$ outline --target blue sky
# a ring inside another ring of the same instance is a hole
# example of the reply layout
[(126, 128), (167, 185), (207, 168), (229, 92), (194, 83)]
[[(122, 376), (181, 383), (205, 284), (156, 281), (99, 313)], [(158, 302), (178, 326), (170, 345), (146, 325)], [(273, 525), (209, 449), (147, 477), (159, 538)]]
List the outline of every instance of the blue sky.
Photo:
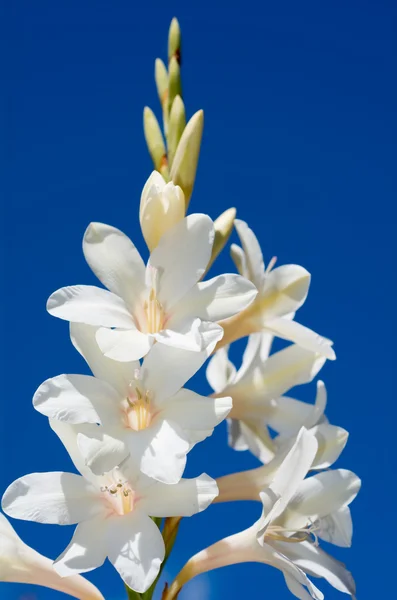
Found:
[[(394, 2), (338, 1), (330, 3), (281, 1), (187, 2), (67, 1), (19, 1), (6, 7), (4, 39), (7, 56), (3, 129), (6, 186), (0, 247), (3, 289), (1, 318), (2, 340), (1, 465), (0, 490), (26, 472), (70, 469), (68, 457), (43, 418), (31, 408), (32, 393), (43, 380), (61, 373), (88, 372), (69, 342), (66, 324), (45, 314), (47, 295), (62, 285), (96, 282), (81, 253), (81, 237), (89, 221), (102, 221), (123, 229), (144, 252), (138, 221), (139, 193), (152, 168), (142, 134), (142, 110), (146, 103), (159, 113), (153, 77), (154, 58), (165, 57), (168, 22), (176, 14), (183, 29), (183, 86), (188, 115), (202, 107), (205, 112), (205, 129), (198, 178), (190, 209), (216, 216), (231, 205), (256, 230), (267, 261), (276, 254), (280, 264), (294, 262), (305, 266), (313, 275), (309, 299), (299, 313), (299, 321), (334, 340), (338, 359), (320, 372), (329, 390), (329, 420), (350, 430), (350, 441), (337, 465), (356, 471), (363, 478), (363, 488), (353, 507), (355, 530), (352, 550), (334, 550), (356, 575), (359, 600), (390, 596), (395, 542), (395, 401), (395, 269), (396, 53), (395, 38), (396, 8)], [(289, 599), (281, 574), (263, 565), (238, 565), (201, 577), (180, 600), (259, 597)], [(218, 505), (183, 523), (176, 550), (166, 570), (171, 578), (193, 552), (252, 523), (260, 511), (258, 503)], [(214, 477), (257, 465), (254, 457), (227, 449), (224, 426), (191, 453), (187, 474), (195, 475), (205, 470)], [(72, 529), (13, 522), (24, 541), (53, 558), (67, 545)], [(7, 600), (56, 600), (61, 594), (27, 586), (1, 584), (1, 597)], [(89, 575), (109, 600), (121, 600), (125, 594), (114, 570), (108, 565)], [(296, 398), (313, 401), (315, 383), (297, 390)], [(233, 270), (226, 251), (213, 272)], [(209, 391), (203, 373), (193, 380), (196, 392)], [(329, 600), (341, 595), (326, 584), (319, 583)]]

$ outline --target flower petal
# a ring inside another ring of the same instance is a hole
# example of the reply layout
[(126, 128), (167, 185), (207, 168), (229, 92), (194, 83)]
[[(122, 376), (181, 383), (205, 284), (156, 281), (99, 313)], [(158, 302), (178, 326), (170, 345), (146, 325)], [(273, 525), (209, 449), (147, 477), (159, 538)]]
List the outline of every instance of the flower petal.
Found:
[(336, 589), (340, 591), (354, 596), (356, 590), (354, 580), (350, 572), (346, 569), (344, 564), (329, 555), (320, 548), (306, 541), (295, 544), (281, 542), (277, 542), (277, 547), (281, 549), (299, 568), (311, 575), (324, 578)]
[[(319, 473), (301, 482), (297, 490), (288, 507), (288, 526), (299, 522), (305, 520), (309, 517), (313, 521), (330, 514), (344, 506), (350, 504), (356, 496), (361, 486), (361, 481), (353, 472), (343, 469), (339, 469)], [(302, 526), (298, 524), (298, 529)]]
[(159, 276), (157, 295), (160, 302), (169, 310), (192, 288), (203, 275), (210, 259), (214, 237), (214, 228), (212, 220), (205, 214), (191, 214), (167, 231), (162, 237), (158, 245), (151, 254), (148, 267), (148, 275), (150, 280), (152, 269), (155, 269)]
[(215, 392), (220, 393), (230, 382), (230, 384), (234, 381), (236, 374), (236, 369), (232, 362), (228, 359), (228, 345), (215, 352), (207, 366), (206, 373), (207, 380), (209, 384)]
[(77, 285), (62, 288), (54, 292), (49, 298), (47, 302), (47, 310), (52, 315), (65, 320), (98, 326), (107, 327), (135, 328), (133, 320), (122, 299), (108, 291), (94, 286)]
[(87, 362), (94, 376), (110, 384), (120, 395), (124, 396), (128, 390), (129, 384), (136, 369), (140, 367), (139, 361), (123, 362), (113, 360), (105, 356), (99, 347), (96, 338), (97, 327), (79, 323), (70, 323), (70, 332), (71, 340), (74, 346)]
[(325, 469), (331, 466), (338, 458), (346, 445), (349, 433), (344, 429), (340, 427), (331, 425), (327, 423), (323, 423), (312, 428), (311, 432), (315, 435), (318, 442), (318, 451), (312, 466), (312, 469)]
[(55, 561), (53, 567), (58, 574), (63, 577), (69, 577), (74, 574), (88, 572), (101, 566), (104, 562), (107, 556), (105, 542), (105, 538), (107, 525), (107, 521), (102, 518), (95, 518), (78, 524), (73, 535), (71, 542), (61, 555)]
[(107, 433), (105, 429), (101, 427), (96, 427), (86, 433), (79, 433), (77, 437), (77, 442), (79, 450), (88, 468), (96, 475), (100, 475), (111, 470), (120, 464), (128, 455), (128, 450), (124, 442), (120, 439), (113, 437)]
[(309, 351), (315, 352), (331, 360), (335, 360), (336, 356), (332, 346), (332, 342), (324, 338), (308, 328), (296, 322), (283, 318), (272, 318), (263, 322), (264, 326), (276, 336), (293, 342), (303, 348)]
[(145, 266), (138, 251), (129, 238), (118, 229), (102, 223), (90, 223), (84, 235), (83, 242), (83, 251), (87, 262), (92, 270), (104, 286), (112, 292), (123, 299), (132, 313), (140, 301), (146, 289), (145, 282)]
[(202, 319), (214, 322), (230, 317), (242, 311), (250, 305), (258, 294), (257, 289), (249, 280), (234, 274), (223, 274), (215, 277), (207, 281), (200, 282), (193, 286), (189, 293), (185, 295), (175, 308), (175, 312), (193, 315)]
[(35, 522), (64, 525), (73, 524), (93, 517), (102, 511), (102, 505), (96, 490), (81, 476), (69, 473), (56, 472), (48, 473), (35, 473), (19, 478), (9, 486), (3, 496), (2, 507), (5, 513), (12, 517)]
[(147, 354), (153, 342), (152, 337), (143, 333), (136, 329), (122, 330), (114, 329), (116, 330), (101, 328), (96, 331), (96, 339), (99, 347), (105, 356), (115, 361), (128, 362), (135, 361)]
[(177, 483), (182, 476), (186, 463), (186, 455), (190, 449), (190, 444), (177, 424), (164, 420), (159, 420), (155, 425), (139, 431), (131, 431), (125, 438), (132, 460), (137, 463), (144, 474), (156, 480), (170, 484)]
[(125, 517), (113, 519), (108, 528), (106, 544), (108, 557), (125, 583), (132, 589), (141, 593), (145, 592), (154, 581), (158, 573), (165, 554), (164, 542), (161, 534), (155, 523), (143, 512), (136, 509)]
[(160, 517), (183, 516), (191, 516), (206, 509), (218, 494), (218, 489), (215, 480), (204, 473), (198, 477), (191, 479), (183, 479), (175, 485), (167, 485), (160, 483), (156, 483), (148, 488), (145, 497), (140, 504), (145, 511), (152, 516)]
[(97, 484), (97, 478), (85, 464), (77, 443), (77, 436), (81, 433), (91, 436), (93, 429), (98, 426), (91, 424), (83, 424), (73, 425), (54, 419), (49, 419), (49, 425), (62, 443), (69, 455), (75, 467), (87, 481), (89, 481), (95, 485)]
[(296, 493), (298, 486), (302, 485), (303, 480), (310, 468), (317, 451), (317, 442), (315, 437), (308, 431), (302, 428), (299, 433), (295, 443), (277, 470), (270, 486), (260, 494), (263, 504), (267, 503), (267, 494), (270, 493), (277, 496), (280, 500), (276, 502), (270, 513), (266, 514), (264, 522), (261, 525), (261, 529), (265, 531), (268, 524), (282, 514), (286, 507), (289, 509), (291, 499)]
[(228, 419), (228, 444), (237, 451), (248, 450), (263, 463), (267, 463), (273, 459), (276, 448), (266, 425), (260, 419), (246, 419), (242, 420)]
[(35, 393), (33, 400), (33, 404), (37, 411), (49, 417), (73, 424), (84, 423), (108, 423), (114, 420), (114, 404), (120, 400), (117, 393), (110, 385), (105, 382), (90, 376), (80, 375), (61, 375), (44, 382)]
[(316, 535), (322, 539), (335, 545), (342, 547), (350, 547), (352, 538), (353, 528), (351, 515), (349, 507), (345, 506), (330, 515), (320, 519), (316, 523)]
[[(202, 431), (203, 439), (211, 435), (213, 428), (223, 420), (228, 414), (232, 407), (232, 401), (231, 397), (217, 398), (216, 399), (202, 396), (187, 389), (181, 389), (172, 399), (165, 403), (164, 408), (164, 415), (167, 420), (177, 424), (190, 441), (189, 431), (199, 432)], [(199, 439), (196, 434), (194, 440), (199, 442)]]
[(238, 382), (227, 387), (223, 392), (227, 395), (231, 395), (233, 399), (233, 405), (232, 416), (236, 418), (245, 418), (252, 410), (252, 415), (268, 413), (268, 402), (283, 395), (288, 390), (297, 385), (310, 382), (317, 374), (326, 361), (324, 357), (304, 349), (296, 345), (292, 345), (271, 355), (266, 361), (262, 362), (261, 366), (247, 372)]
[(269, 320), (276, 317), (281, 317), (297, 310), (302, 306), (307, 296), (310, 284), (310, 275), (307, 270), (300, 266), (292, 264), (287, 264), (274, 269), (266, 275), (265, 282), (259, 301), (260, 302), (262, 318)]
[[(141, 378), (144, 388), (152, 393), (154, 402), (158, 407), (165, 400), (177, 393), (183, 386), (202, 366), (216, 345), (216, 338), (203, 352), (193, 352), (159, 343), (153, 345), (151, 349), (144, 359), (141, 371)], [(221, 336), (220, 331), (217, 336)], [(174, 367), (178, 364), (178, 368)]]
[(248, 227), (247, 223), (239, 219), (235, 219), (234, 223), (243, 248), (248, 278), (254, 283), (258, 290), (261, 290), (264, 284), (265, 278), (265, 270), (263, 257), (261, 249), (257, 239), (252, 230)]

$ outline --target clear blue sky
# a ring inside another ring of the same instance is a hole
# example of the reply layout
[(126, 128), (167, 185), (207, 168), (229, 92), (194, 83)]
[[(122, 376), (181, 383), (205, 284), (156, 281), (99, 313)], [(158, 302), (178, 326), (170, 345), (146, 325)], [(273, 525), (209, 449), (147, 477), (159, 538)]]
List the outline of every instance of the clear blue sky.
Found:
[[(1, 256), (2, 306), (1, 492), (14, 478), (33, 471), (69, 470), (68, 458), (44, 419), (31, 406), (32, 395), (43, 379), (63, 373), (88, 372), (68, 340), (67, 324), (45, 314), (47, 295), (62, 285), (96, 282), (81, 253), (81, 237), (89, 221), (98, 220), (121, 228), (144, 250), (138, 224), (139, 193), (151, 169), (142, 134), (142, 109), (147, 103), (159, 113), (153, 77), (154, 58), (165, 55), (168, 24), (176, 14), (183, 30), (183, 84), (188, 113), (205, 109), (205, 131), (197, 183), (190, 210), (209, 213), (213, 218), (233, 204), (257, 232), (266, 258), (277, 255), (280, 263), (297, 262), (314, 275), (308, 301), (299, 313), (300, 321), (334, 340), (338, 359), (321, 372), (329, 391), (328, 417), (351, 432), (349, 443), (337, 465), (356, 471), (363, 478), (363, 488), (353, 507), (355, 530), (352, 550), (334, 550), (349, 566), (357, 579), (359, 600), (393, 596), (395, 561), (395, 448), (396, 280), (395, 276), (396, 186), (396, 5), (390, 1), (303, 1), (170, 2), (23, 0), (8, 3), (4, 16), (5, 106), (4, 132), (6, 193), (2, 213)], [(281, 574), (264, 565), (240, 565), (205, 576), (180, 599), (289, 598)], [(168, 572), (174, 575), (190, 555), (219, 538), (248, 526), (258, 516), (259, 504), (212, 506), (207, 512), (184, 523)], [(253, 457), (227, 449), (223, 425), (212, 439), (200, 445), (190, 456), (188, 475), (206, 471), (214, 476), (256, 465)], [(53, 558), (67, 545), (73, 529), (13, 522), (22, 539)], [(49, 600), (62, 597), (55, 592), (2, 583), (0, 595), (7, 600)], [(108, 566), (89, 575), (109, 600), (121, 600), (125, 593), (112, 568)], [(315, 383), (295, 393), (300, 399), (313, 400)], [(230, 271), (233, 266), (226, 252), (216, 269)], [(203, 373), (195, 379), (195, 391), (208, 391)], [(343, 597), (324, 583), (320, 584), (328, 599)]]

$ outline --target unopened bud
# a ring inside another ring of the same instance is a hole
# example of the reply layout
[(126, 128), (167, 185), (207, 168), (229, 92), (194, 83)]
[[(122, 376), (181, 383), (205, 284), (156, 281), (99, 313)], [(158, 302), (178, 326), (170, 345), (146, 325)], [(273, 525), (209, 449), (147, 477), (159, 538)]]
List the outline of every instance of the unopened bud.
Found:
[(168, 113), (169, 115), (174, 100), (177, 95), (182, 96), (181, 80), (180, 67), (175, 57), (172, 57), (169, 64), (169, 70), (168, 93)]
[(183, 101), (179, 95), (177, 95), (174, 100), (171, 109), (168, 125), (168, 159), (170, 167), (171, 167), (176, 150), (186, 125), (185, 109)]
[(168, 87), (168, 76), (167, 69), (164, 63), (161, 59), (157, 58), (155, 62), (155, 80), (160, 102), (162, 106), (163, 106), (167, 99)]
[(204, 114), (201, 109), (192, 116), (185, 128), (177, 148), (174, 158), (171, 171), (171, 179), (175, 185), (179, 185), (184, 192), (187, 209), (194, 185), (199, 157), (204, 121)]
[(154, 166), (158, 171), (166, 165), (167, 165), (166, 154), (166, 150), (164, 141), (159, 124), (156, 117), (153, 112), (149, 107), (145, 107), (143, 120), (144, 126), (144, 133), (149, 152), (153, 162)]
[(172, 182), (166, 183), (162, 176), (155, 170), (150, 176), (143, 189), (141, 197), (140, 210), (140, 222), (143, 236), (150, 251), (152, 251), (158, 244), (163, 234), (174, 225), (184, 218), (185, 214), (185, 202), (183, 192), (179, 186), (175, 186)]
[(171, 22), (169, 30), (168, 45), (168, 60), (170, 61), (172, 57), (175, 57), (179, 64), (181, 63), (181, 32), (178, 20), (174, 17)]
[(230, 208), (224, 212), (214, 221), (215, 235), (212, 251), (211, 258), (207, 270), (207, 272), (214, 261), (220, 253), (226, 244), (233, 230), (234, 220), (236, 216), (236, 208)]

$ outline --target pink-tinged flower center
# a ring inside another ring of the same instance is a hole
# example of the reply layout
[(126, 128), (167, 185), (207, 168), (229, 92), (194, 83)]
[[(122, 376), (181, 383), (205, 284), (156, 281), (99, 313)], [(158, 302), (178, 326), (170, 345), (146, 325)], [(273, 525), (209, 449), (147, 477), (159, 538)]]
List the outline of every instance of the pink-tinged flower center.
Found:
[(126, 515), (133, 511), (137, 499), (136, 494), (127, 482), (120, 479), (110, 482), (110, 485), (105, 485), (100, 488), (103, 495), (104, 499), (110, 510), (111, 514), (116, 514), (120, 516)]

